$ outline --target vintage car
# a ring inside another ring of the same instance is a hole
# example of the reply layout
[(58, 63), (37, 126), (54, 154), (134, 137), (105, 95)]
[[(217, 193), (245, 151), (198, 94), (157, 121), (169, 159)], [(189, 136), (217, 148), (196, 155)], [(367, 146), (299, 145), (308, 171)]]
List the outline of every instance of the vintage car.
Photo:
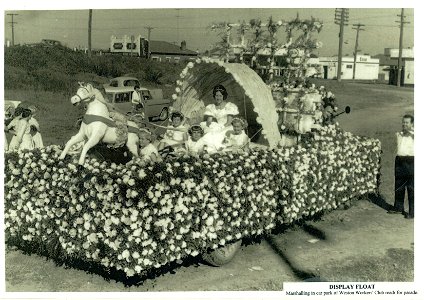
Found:
[(121, 77), (117, 77), (110, 80), (109, 84), (105, 84), (104, 86), (105, 88), (110, 87), (129, 87), (140, 86), (140, 82), (137, 78), (133, 77), (125, 76), (119, 76)]
[(108, 99), (119, 111), (126, 114), (130, 114), (135, 111), (140, 111), (144, 110), (144, 112), (149, 121), (164, 121), (168, 119), (169, 111), (169, 106), (171, 105), (171, 101), (163, 98), (161, 90), (150, 90), (146, 88), (140, 88), (139, 92), (142, 99), (142, 103), (138, 104), (132, 102), (132, 98), (134, 90), (134, 86), (125, 86), (123, 87), (105, 87), (105, 91)]

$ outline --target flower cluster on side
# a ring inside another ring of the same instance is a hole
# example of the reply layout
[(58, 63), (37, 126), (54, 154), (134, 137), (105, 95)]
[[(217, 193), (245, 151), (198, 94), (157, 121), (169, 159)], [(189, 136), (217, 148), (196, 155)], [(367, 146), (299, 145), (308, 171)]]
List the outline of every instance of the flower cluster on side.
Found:
[[(280, 224), (286, 224), (320, 212), (333, 209), (356, 196), (378, 191), (377, 176), (379, 172), (380, 144), (378, 140), (359, 137), (342, 131), (333, 125), (324, 128), (311, 139), (296, 147), (253, 151), (241, 154), (228, 153), (202, 156), (198, 158), (185, 156), (175, 160), (146, 165), (143, 161), (135, 159), (124, 165), (110, 164), (93, 159), (88, 159), (83, 169), (77, 168), (77, 158), (68, 157), (63, 162), (58, 159), (61, 149), (57, 146), (50, 146), (45, 149), (5, 154), (5, 234), (7, 243), (31, 248), (35, 253), (42, 245), (57, 245), (49, 256), (81, 259), (99, 264), (107, 268), (122, 269), (129, 277), (189, 256), (196, 256), (203, 251), (216, 248), (244, 237), (250, 237), (267, 233)], [(47, 247), (47, 251), (52, 251), (52, 247)]]

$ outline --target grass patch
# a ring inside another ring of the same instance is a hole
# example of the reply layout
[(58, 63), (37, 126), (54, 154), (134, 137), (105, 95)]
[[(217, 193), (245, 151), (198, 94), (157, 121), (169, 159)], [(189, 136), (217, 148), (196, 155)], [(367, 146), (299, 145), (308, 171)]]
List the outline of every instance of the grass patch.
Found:
[(386, 255), (381, 257), (353, 257), (340, 261), (336, 261), (330, 265), (325, 266), (325, 268), (320, 271), (320, 277), (324, 278), (328, 281), (343, 282), (410, 282), (414, 281), (414, 255), (413, 250), (392, 248), (387, 250)]

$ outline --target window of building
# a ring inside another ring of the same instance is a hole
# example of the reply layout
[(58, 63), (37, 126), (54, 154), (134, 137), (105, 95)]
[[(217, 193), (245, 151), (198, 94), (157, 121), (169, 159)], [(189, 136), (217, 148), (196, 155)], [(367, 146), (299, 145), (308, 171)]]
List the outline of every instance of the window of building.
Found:
[(180, 60), (180, 57), (174, 57), (174, 60), (177, 64)]
[(171, 57), (167, 57), (165, 58), (166, 62), (171, 62)]
[(150, 58), (154, 61), (160, 61), (160, 57), (153, 56)]
[(347, 70), (348, 69), (352, 69), (353, 67), (353, 65), (346, 65)]

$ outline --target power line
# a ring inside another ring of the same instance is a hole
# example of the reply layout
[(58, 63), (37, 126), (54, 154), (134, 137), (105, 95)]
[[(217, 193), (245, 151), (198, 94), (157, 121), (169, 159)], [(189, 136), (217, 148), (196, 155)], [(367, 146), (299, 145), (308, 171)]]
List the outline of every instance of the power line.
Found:
[(366, 25), (362, 24), (359, 24), (360, 23), (356, 24), (351, 24), (356, 27), (352, 28), (353, 30), (354, 28), (357, 32), (356, 33), (356, 39), (354, 53), (354, 57), (353, 74), (353, 79), (355, 79), (356, 67), (356, 63), (357, 57), (358, 47), (359, 31), (364, 31), (364, 29), (361, 29), (361, 27)]
[(89, 9), (89, 13), (88, 30), (88, 56), (91, 57), (91, 50), (92, 34), (92, 9)]
[(401, 67), (402, 57), (403, 37), (403, 32), (404, 24), (409, 22), (404, 21), (405, 16), (404, 15), (404, 8), (402, 8), (401, 11), (401, 15), (396, 15), (400, 17), (400, 21), (396, 21), (394, 22), (400, 23), (400, 29), (399, 48), (398, 61), (397, 80), (397, 86), (400, 87), (401, 83)]
[(150, 58), (150, 42), (151, 34), (151, 30), (155, 29), (154, 27), (148, 26), (146, 27), (145, 27), (148, 31), (148, 45), (147, 54), (147, 58)]
[(339, 43), (338, 58), (337, 79), (340, 83), (341, 79), (341, 73), (342, 57), (344, 26), (347, 26), (348, 24), (349, 13), (347, 8), (336, 8), (335, 13), (335, 23), (339, 25)]
[(14, 42), (14, 24), (17, 24), (17, 22), (14, 22), (14, 16), (16, 16), (19, 14), (11, 13), (6, 15), (12, 16), (11, 17), (11, 22), (7, 22), (10, 24), (11, 24), (12, 32), (12, 45), (13, 47), (15, 43)]

